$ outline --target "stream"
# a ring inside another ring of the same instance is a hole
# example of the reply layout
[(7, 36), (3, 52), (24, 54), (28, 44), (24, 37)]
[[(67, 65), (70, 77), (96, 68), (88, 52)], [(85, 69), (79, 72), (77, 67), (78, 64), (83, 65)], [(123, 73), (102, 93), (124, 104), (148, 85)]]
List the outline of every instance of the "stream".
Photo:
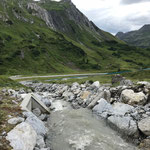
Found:
[(48, 120), (49, 131), (47, 136), (48, 136), (46, 141), (47, 145), (51, 147), (52, 150), (137, 150), (136, 146), (131, 145), (121, 138), (115, 131), (108, 127), (104, 121), (93, 114), (90, 110), (86, 109), (80, 109), (76, 110), (71, 107), (70, 104), (64, 101), (60, 100), (56, 100), (53, 104), (53, 105), (56, 109), (52, 112), (49, 119)]

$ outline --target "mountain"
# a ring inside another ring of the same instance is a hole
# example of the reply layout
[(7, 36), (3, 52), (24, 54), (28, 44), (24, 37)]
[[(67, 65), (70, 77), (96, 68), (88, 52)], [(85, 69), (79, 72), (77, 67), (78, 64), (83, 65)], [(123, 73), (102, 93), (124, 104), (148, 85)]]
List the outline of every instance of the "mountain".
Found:
[(150, 57), (149, 51), (129, 46), (109, 33), (100, 29), (83, 14), (82, 14), (70, 0), (63, 0), (59, 2), (48, 0), (32, 1), (34, 0), (1, 0), (0, 3), (0, 74), (31, 74), (36, 73), (41, 74), (59, 72), (59, 73), (91, 71), (103, 70), (102, 71), (146, 67), (150, 65), (149, 57)]
[(122, 40), (131, 45), (141, 47), (146, 47), (144, 48), (149, 47), (150, 47), (150, 41), (149, 43), (150, 39), (150, 24), (146, 25), (143, 26), (143, 27), (138, 30), (125, 33), (121, 32), (118, 32), (116, 35), (116, 37), (120, 39), (121, 40)]

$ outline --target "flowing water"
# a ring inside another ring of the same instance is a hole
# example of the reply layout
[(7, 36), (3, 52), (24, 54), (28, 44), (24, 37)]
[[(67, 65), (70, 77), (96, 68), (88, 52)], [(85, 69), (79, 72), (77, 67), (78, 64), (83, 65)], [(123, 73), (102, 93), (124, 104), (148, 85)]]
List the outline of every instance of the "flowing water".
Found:
[(137, 150), (135, 147), (127, 143), (121, 138), (118, 136), (116, 132), (111, 129), (107, 126), (106, 125), (103, 120), (100, 119), (93, 115), (91, 111), (86, 109), (80, 109), (76, 110), (72, 109), (68, 103), (63, 101), (56, 101), (53, 106), (57, 108), (52, 112), (50, 117), (48, 121), (49, 127), (49, 131), (48, 135), (47, 144), (49, 146), (54, 150)]

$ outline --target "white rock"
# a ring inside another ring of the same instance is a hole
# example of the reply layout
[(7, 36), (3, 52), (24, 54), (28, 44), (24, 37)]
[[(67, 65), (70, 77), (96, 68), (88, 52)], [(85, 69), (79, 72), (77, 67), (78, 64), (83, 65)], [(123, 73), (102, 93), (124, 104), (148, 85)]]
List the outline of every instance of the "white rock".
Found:
[(144, 85), (148, 87), (150, 87), (150, 82), (144, 81), (139, 81), (141, 82), (137, 82), (137, 84)]
[(73, 97), (73, 93), (71, 92), (65, 91), (62, 96), (63, 97), (66, 99), (69, 99), (72, 95)]
[(139, 128), (145, 135), (150, 136), (150, 117), (143, 119), (139, 122), (138, 121), (138, 126)]
[(79, 83), (75, 82), (71, 85), (75, 87), (79, 87), (80, 86)]
[(8, 120), (8, 123), (14, 125), (18, 123), (24, 122), (24, 118), (20, 117), (16, 117), (18, 118), (12, 118)]
[(46, 132), (46, 128), (43, 122), (34, 115), (33, 113), (29, 112), (24, 112), (24, 115), (27, 116), (26, 122), (30, 124), (36, 132), (38, 135), (45, 136)]
[(117, 102), (119, 103), (115, 103), (113, 106), (113, 114), (118, 115), (123, 115), (123, 117), (126, 113), (131, 112), (134, 108), (134, 107), (127, 104), (121, 103)]
[(34, 108), (36, 109), (32, 109), (34, 110), (32, 111), (34, 115), (36, 115), (38, 118), (41, 114), (41, 110), (38, 108)]
[(100, 86), (100, 82), (98, 81), (96, 81), (91, 85), (96, 87), (99, 88)]
[(110, 101), (111, 97), (111, 95), (110, 91), (105, 89), (104, 92), (104, 99), (107, 99), (105, 100)]
[(13, 103), (17, 105), (19, 105), (17, 104), (19, 103), (14, 100), (12, 100)]
[(27, 95), (28, 94), (20, 94), (21, 98), (24, 99)]
[(47, 98), (42, 98), (41, 101), (48, 107), (52, 106), (51, 105), (51, 101)]
[(8, 94), (11, 96), (16, 94), (16, 91), (12, 89), (8, 89)]
[(146, 95), (142, 92), (136, 93), (135, 94), (133, 90), (125, 89), (127, 90), (122, 91), (121, 96), (121, 101), (125, 103), (132, 104), (130, 105), (135, 104), (145, 104), (146, 102)]
[(93, 108), (93, 112), (95, 112), (96, 113), (102, 117), (104, 117), (102, 114), (105, 113), (106, 115), (104, 116), (107, 117), (107, 114), (111, 114), (113, 110), (111, 104), (108, 103), (105, 99), (101, 98), (98, 102), (100, 103)]
[(42, 150), (52, 150), (49, 148), (41, 148), (43, 149), (39, 149)]
[(120, 83), (121, 86), (132, 86), (133, 84), (131, 80), (121, 80)]
[(86, 85), (85, 84), (81, 84), (81, 88), (86, 88)]
[(111, 116), (108, 118), (108, 122), (111, 124), (121, 132), (127, 135), (131, 135), (138, 136), (138, 131), (136, 123), (131, 117), (125, 116), (127, 117), (123, 116), (125, 117), (117, 116)]
[(37, 135), (33, 128), (27, 123), (24, 122), (18, 125), (12, 130), (8, 133), (6, 138), (10, 143), (10, 144), (13, 148), (13, 150), (33, 150), (36, 144), (36, 141)]
[(37, 142), (36, 146), (38, 146), (41, 150), (41, 148), (45, 148), (46, 144), (45, 146), (44, 138), (40, 135), (38, 135), (37, 137), (37, 141), (36, 144)]
[(101, 101), (101, 98), (104, 98), (104, 92), (102, 91), (103, 92), (99, 92), (96, 96), (91, 102), (88, 106), (87, 108), (88, 108), (92, 109), (97, 103), (100, 99)]

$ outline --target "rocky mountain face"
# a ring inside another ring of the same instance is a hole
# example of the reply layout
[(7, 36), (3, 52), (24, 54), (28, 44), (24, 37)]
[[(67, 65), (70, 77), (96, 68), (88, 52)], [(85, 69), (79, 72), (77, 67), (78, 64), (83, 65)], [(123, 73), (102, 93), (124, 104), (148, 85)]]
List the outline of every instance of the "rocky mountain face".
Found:
[[(112, 35), (100, 29), (83, 14), (82, 14), (70, 0), (63, 0), (59, 2), (48, 0), (32, 1), (34, 0), (1, 0), (0, 3), (0, 68), (0, 74), (20, 74), (20, 72), (24, 74), (35, 73), (66, 72), (86, 71), (97, 70), (113, 70), (135, 68), (146, 67), (150, 64), (148, 51), (129, 46), (122, 42)], [(135, 59), (138, 57), (142, 59)]]
[[(58, 3), (50, 0), (41, 0), (39, 3), (35, 2), (29, 2), (27, 5), (27, 9), (31, 11), (31, 14), (41, 18), (41, 19), (45, 21), (48, 26), (56, 31), (59, 31), (65, 33), (71, 37), (71, 36), (75, 39), (77, 40), (79, 38), (74, 35), (78, 36), (78, 32), (82, 32), (84, 29), (84, 31), (90, 33), (88, 34), (93, 34), (94, 37), (100, 40), (110, 40), (115, 39), (112, 35), (101, 30), (92, 22), (88, 20), (88, 18), (76, 8), (76, 6), (70, 1), (72, 0), (63, 0)], [(57, 7), (55, 6), (58, 5)]]
[(116, 35), (116, 37), (120, 39), (121, 40), (122, 40), (131, 45), (141, 47), (150, 47), (150, 42), (149, 44), (150, 36), (150, 25), (144, 25), (143, 27), (138, 30), (125, 33), (121, 32), (118, 32)]

